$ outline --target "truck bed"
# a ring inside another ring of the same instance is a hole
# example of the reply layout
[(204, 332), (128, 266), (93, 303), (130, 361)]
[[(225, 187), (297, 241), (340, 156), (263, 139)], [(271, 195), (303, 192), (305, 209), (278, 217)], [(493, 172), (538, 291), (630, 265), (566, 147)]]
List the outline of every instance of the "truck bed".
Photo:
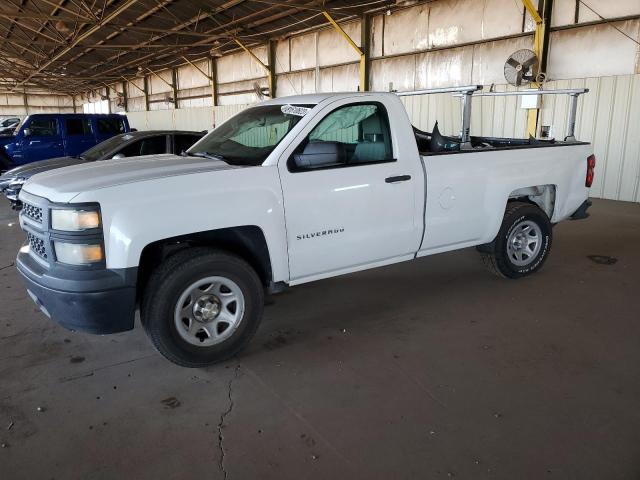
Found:
[(426, 156), (487, 151), (491, 151), (517, 149), (523, 149), (558, 146), (583, 145), (587, 143), (576, 141), (558, 141), (554, 139), (542, 140), (531, 137), (527, 139), (498, 137), (493, 137), (471, 136), (471, 148), (463, 148), (459, 137), (441, 135), (438, 130), (436, 122), (433, 132), (426, 132), (413, 127), (415, 137), (419, 152), (421, 156)]

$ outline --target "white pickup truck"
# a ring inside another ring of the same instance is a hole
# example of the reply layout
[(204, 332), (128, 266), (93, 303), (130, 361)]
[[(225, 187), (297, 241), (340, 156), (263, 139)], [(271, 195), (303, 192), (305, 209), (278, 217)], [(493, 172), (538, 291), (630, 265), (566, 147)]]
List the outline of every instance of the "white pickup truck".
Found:
[(515, 279), (538, 271), (550, 253), (553, 224), (569, 218), (585, 218), (595, 161), (589, 144), (575, 141), (547, 141), (476, 137), (460, 138), (419, 131), (412, 126), (401, 100), (394, 93), (346, 93), (308, 95), (273, 99), (239, 113), (199, 141), (185, 155), (159, 155), (67, 167), (33, 176), (22, 188), (20, 222), (28, 239), (18, 254), (17, 267), (26, 282), (29, 295), (48, 317), (70, 329), (102, 334), (131, 330), (139, 307), (142, 324), (157, 349), (172, 362), (197, 368), (226, 359), (240, 351), (254, 334), (262, 317), (264, 292), (475, 245), (493, 273)]

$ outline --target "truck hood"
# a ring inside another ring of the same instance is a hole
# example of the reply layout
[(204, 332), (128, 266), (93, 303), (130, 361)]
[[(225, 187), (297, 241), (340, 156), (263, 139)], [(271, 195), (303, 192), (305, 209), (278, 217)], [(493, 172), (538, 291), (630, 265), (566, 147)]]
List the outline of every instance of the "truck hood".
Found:
[(57, 202), (68, 202), (81, 193), (129, 183), (141, 182), (166, 177), (237, 168), (222, 161), (195, 157), (186, 157), (168, 154), (126, 158), (115, 161), (99, 161), (50, 170), (33, 176), (23, 187), (22, 191)]

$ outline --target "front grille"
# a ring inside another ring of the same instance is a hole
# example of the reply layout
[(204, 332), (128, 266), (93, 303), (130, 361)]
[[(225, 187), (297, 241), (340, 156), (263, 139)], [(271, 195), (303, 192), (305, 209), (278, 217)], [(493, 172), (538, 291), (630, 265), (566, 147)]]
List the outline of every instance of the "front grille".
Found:
[(37, 237), (29, 232), (26, 232), (27, 238), (28, 239), (31, 251), (32, 251), (42, 258), (47, 260), (47, 255), (44, 240)]
[(42, 223), (43, 209), (40, 207), (26, 203), (23, 203), (22, 214), (30, 219), (39, 223)]

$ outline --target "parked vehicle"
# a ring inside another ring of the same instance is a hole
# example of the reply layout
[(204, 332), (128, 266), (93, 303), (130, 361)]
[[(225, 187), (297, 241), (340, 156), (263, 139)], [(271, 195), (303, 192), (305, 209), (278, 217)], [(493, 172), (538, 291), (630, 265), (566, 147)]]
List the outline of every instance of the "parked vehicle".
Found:
[(307, 95), (273, 99), (241, 112), (199, 141), (187, 153), (189, 158), (167, 155), (64, 168), (44, 173), (25, 183), (19, 197), (25, 203), (20, 218), (28, 239), (17, 258), (17, 267), (26, 282), (29, 295), (48, 317), (70, 329), (105, 334), (133, 329), (135, 310), (139, 304), (142, 324), (158, 352), (181, 366), (200, 367), (231, 357), (248, 344), (262, 317), (264, 292), (443, 252), (476, 246), (491, 271), (506, 278), (521, 278), (541, 269), (552, 246), (552, 225), (568, 218), (585, 218), (595, 163), (590, 144), (576, 141), (539, 141), (474, 137), (468, 146), (455, 138), (414, 130), (400, 99), (392, 93), (347, 93)]
[(58, 168), (104, 160), (170, 153), (178, 154), (189, 149), (194, 143), (204, 136), (204, 132), (157, 130), (156, 131), (132, 132), (117, 135), (103, 142), (76, 156), (69, 156), (39, 161), (16, 167), (0, 175), (0, 192), (4, 193), (16, 210), (22, 206), (18, 197), (22, 185), (33, 175)]
[(11, 137), (0, 137), (0, 174), (12, 167), (40, 160), (65, 156), (76, 156), (93, 146), (117, 134), (129, 132), (129, 124), (126, 116), (115, 114), (34, 114), (28, 116)]
[(16, 117), (7, 117), (9, 118), (4, 118), (0, 120), (0, 135), (11, 135), (20, 122), (20, 118)]

